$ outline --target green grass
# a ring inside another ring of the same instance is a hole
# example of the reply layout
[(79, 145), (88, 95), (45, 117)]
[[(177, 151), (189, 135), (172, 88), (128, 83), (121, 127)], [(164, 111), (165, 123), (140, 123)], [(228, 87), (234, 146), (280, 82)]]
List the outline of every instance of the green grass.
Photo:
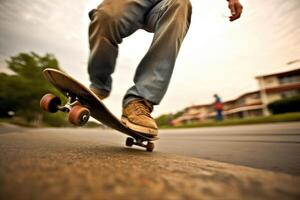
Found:
[(226, 126), (240, 125), (255, 124), (271, 123), (284, 122), (300, 121), (300, 112), (295, 112), (297, 113), (290, 113), (273, 115), (265, 117), (259, 117), (243, 119), (228, 119), (221, 122), (211, 121), (202, 122), (185, 124), (186, 125), (181, 125), (173, 127), (168, 125), (159, 127), (160, 128), (185, 128), (204, 127)]
[[(68, 119), (64, 119), (57, 117), (55, 117), (55, 114), (53, 115), (54, 114), (50, 115), (51, 118), (48, 117), (46, 122), (41, 123), (43, 124), (35, 125), (33, 124), (23, 119), (24, 118), (17, 117), (9, 119), (10, 118), (0, 118), (0, 126), (3, 126), (3, 124), (12, 124), (24, 127), (36, 128), (41, 127), (75, 127), (66, 120)], [(103, 127), (102, 125), (97, 122), (91, 121), (90, 121), (82, 128), (92, 128)]]
[[(259, 117), (244, 119), (228, 119), (221, 122), (217, 122), (213, 121), (214, 120), (204, 122), (192, 123), (187, 124), (173, 127), (168, 125), (160, 126), (159, 128), (165, 129), (170, 128), (185, 128), (206, 127), (227, 126), (239, 125), (256, 124), (270, 123), (285, 122), (299, 121), (300, 123), (300, 112), (296, 112), (294, 113), (290, 113), (273, 115), (265, 117)], [(0, 119), (0, 125), (1, 127), (1, 122), (5, 123), (9, 123), (21, 126), (29, 127), (33, 127), (33, 125), (27, 123), (26, 121), (19, 118), (14, 118), (16, 119)], [(89, 124), (85, 127), (94, 127), (97, 125), (92, 123), (90, 124)]]
[(24, 127), (34, 127), (33, 125), (27, 122), (21, 118), (15, 118), (9, 119), (5, 118), (1, 118), (0, 121), (0, 126), (4, 126), (3, 125), (2, 123), (7, 124), (12, 124)]

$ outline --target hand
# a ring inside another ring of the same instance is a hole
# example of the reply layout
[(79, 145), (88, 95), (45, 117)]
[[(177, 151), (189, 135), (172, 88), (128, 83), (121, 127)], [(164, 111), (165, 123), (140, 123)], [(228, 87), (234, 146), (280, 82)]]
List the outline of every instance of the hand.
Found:
[(231, 12), (231, 16), (229, 18), (230, 21), (233, 21), (239, 18), (240, 18), (240, 17), (242, 13), (243, 7), (239, 1), (240, 0), (227, 0), (229, 4), (229, 8)]

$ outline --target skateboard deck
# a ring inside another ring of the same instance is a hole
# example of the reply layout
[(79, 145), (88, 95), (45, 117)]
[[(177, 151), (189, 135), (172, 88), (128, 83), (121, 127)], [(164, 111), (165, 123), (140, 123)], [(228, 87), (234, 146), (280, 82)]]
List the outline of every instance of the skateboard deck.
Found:
[[(149, 142), (160, 139), (157, 137), (148, 137), (125, 126), (118, 118), (114, 116), (99, 98), (92, 91), (76, 80), (70, 76), (58, 70), (48, 68), (43, 71), (44, 78), (53, 85), (57, 89), (68, 98), (68, 102), (63, 106), (56, 104), (56, 108), (49, 108), (50, 104), (49, 98), (49, 94), (44, 96), (41, 101), (41, 107), (45, 110), (51, 112), (59, 110), (65, 112), (69, 112), (69, 122), (70, 118), (71, 112), (75, 113), (73, 107), (76, 105), (86, 108), (90, 113), (86, 112), (86, 113), (107, 126), (123, 133), (131, 137), (131, 139), (127, 137), (126, 144), (128, 146), (132, 146), (133, 144), (147, 148), (147, 151), (154, 148), (154, 144)], [(148, 144), (146, 145), (142, 142), (148, 142)], [(87, 121), (86, 117), (88, 118), (89, 116), (85, 116), (85, 120)]]

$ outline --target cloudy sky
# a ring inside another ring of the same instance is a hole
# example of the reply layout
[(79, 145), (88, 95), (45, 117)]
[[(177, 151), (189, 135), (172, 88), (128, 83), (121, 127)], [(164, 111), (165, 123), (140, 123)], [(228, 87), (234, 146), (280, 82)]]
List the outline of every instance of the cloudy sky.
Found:
[[(212, 94), (217, 93), (226, 101), (235, 98), (244, 93), (258, 89), (254, 76), (288, 70), (299, 66), (300, 64), (286, 65), (287, 62), (300, 58), (300, 0), (256, 0), (242, 1), (244, 5), (244, 12), (242, 18), (235, 22), (229, 22), (227, 18), (229, 12), (226, 0), (191, 0), (193, 8), (192, 24), (181, 49), (169, 89), (161, 104), (156, 107), (154, 115), (177, 111), (191, 105), (209, 103), (213, 101)], [(87, 12), (98, 5), (102, 1), (96, 0), (0, 0), (0, 71), (7, 71), (4, 60), (20, 52), (52, 53), (57, 57), (63, 70), (88, 85), (89, 84), (86, 65), (88, 57), (88, 38), (87, 33), (89, 21)], [(153, 35), (140, 30), (124, 40), (120, 47), (120, 51), (116, 71), (113, 76), (114, 80), (112, 96), (105, 102), (118, 116), (121, 112), (121, 100), (126, 91), (132, 84), (132, 80), (136, 66), (145, 53), (149, 46)]]

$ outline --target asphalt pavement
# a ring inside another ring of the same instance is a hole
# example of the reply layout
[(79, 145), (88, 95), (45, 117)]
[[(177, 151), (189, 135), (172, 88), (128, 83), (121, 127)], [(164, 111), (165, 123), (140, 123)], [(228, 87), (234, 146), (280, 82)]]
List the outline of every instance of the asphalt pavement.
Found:
[[(161, 131), (156, 151), (151, 154), (140, 148), (124, 148), (125, 136), (112, 130), (104, 129), (69, 128), (63, 129), (48, 128), (40, 129), (27, 129), (11, 126), (0, 126), (0, 199), (115, 199), (254, 199), (300, 199), (300, 177), (294, 173), (287, 174), (275, 171), (252, 168), (228, 163), (233, 161), (248, 160), (242, 157), (251, 153), (257, 157), (250, 162), (251, 166), (259, 160), (261, 152), (266, 151), (285, 153), (278, 144), (286, 144), (288, 154), (292, 149), (295, 156), (299, 155), (299, 146), (288, 148), (289, 145), (299, 145), (298, 123), (287, 123), (283, 124), (235, 127), (211, 128), (167, 131)], [(264, 146), (258, 148), (261, 143), (274, 144), (273, 148)], [(226, 162), (215, 162), (220, 156)], [(203, 153), (204, 156), (210, 155), (210, 160), (201, 158)], [(299, 159), (290, 162), (299, 166)], [(236, 154), (235, 149), (242, 153)], [(282, 136), (283, 131), (288, 135)], [(261, 133), (261, 137), (254, 135)], [(216, 153), (219, 157), (213, 157)], [(278, 159), (287, 159), (283, 157)], [(289, 157), (293, 159), (298, 157)]]
[(158, 141), (157, 150), (162, 152), (173, 153), (211, 160), (224, 162), (246, 166), (263, 169), (282, 172), (300, 176), (300, 122), (293, 122), (291, 123), (281, 123), (254, 125), (250, 125), (223, 127), (216, 127), (206, 128), (165, 130), (160, 133), (161, 140)]

